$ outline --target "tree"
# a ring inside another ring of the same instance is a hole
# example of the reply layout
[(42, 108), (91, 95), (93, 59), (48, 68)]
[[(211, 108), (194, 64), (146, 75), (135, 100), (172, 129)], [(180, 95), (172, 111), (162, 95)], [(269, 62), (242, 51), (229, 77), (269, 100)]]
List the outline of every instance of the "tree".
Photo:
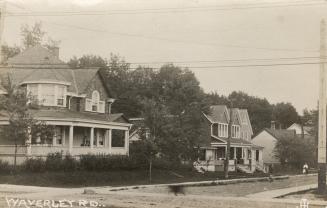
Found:
[(233, 91), (228, 97), (231, 101), (232, 99), (234, 107), (238, 108), (247, 109), (249, 114), (250, 119), (254, 133), (255, 134), (262, 130), (264, 128), (269, 127), (272, 120), (272, 105), (265, 99), (260, 98), (252, 96), (250, 96), (247, 94), (243, 92), (237, 92)]
[(316, 150), (315, 141), (310, 138), (302, 138), (298, 136), (293, 136), (295, 137), (287, 138), (282, 138), (278, 140), (275, 146), (274, 151), (275, 155), (280, 161), (282, 165), (288, 164), (299, 168), (305, 163), (309, 164), (314, 165), (316, 160), (316, 153), (315, 155)]
[(4, 46), (3, 44), (1, 48), (2, 60), (0, 60), (4, 63), (10, 58), (15, 56), (21, 52), (21, 48), (15, 45), (14, 46), (10, 46), (6, 44), (4, 44)]
[(31, 26), (27, 24), (23, 24), (21, 27), (21, 32), (23, 47), (25, 49), (38, 45), (41, 45), (44, 37), (46, 33), (42, 29), (42, 24), (41, 22), (37, 22), (32, 26)]
[(50, 50), (56, 47), (60, 44), (60, 41), (52, 39), (51, 37), (46, 37), (49, 39), (46, 41), (44, 40), (46, 36), (46, 32), (43, 30), (41, 22), (37, 22), (32, 26), (31, 26), (27, 24), (23, 24), (21, 27), (21, 36), (22, 46), (10, 46), (6, 44), (3, 45), (1, 49), (2, 51), (2, 62), (4, 63), (10, 58), (20, 53), (21, 51), (34, 46), (38, 45), (42, 45)]
[(108, 63), (109, 62), (105, 59), (99, 56), (95, 55), (83, 55), (82, 57), (78, 58), (75, 56), (68, 61), (68, 65), (72, 68), (81, 68), (98, 67), (100, 68), (107, 67)]
[(273, 106), (273, 111), (272, 115), (273, 119), (274, 120), (281, 125), (281, 128), (287, 128), (293, 124), (293, 123), (297, 123), (300, 122), (300, 118), (296, 110), (292, 104), (290, 103), (285, 103), (281, 102), (283, 103), (277, 103), (277, 104)]
[(1, 136), (6, 139), (10, 141), (14, 144), (14, 170), (16, 169), (17, 159), (17, 155), (18, 149), (20, 145), (24, 145), (29, 138), (28, 131), (29, 128), (34, 134), (38, 134), (40, 137), (47, 138), (52, 138), (53, 134), (53, 127), (47, 126), (44, 122), (40, 122), (34, 119), (29, 110), (37, 107), (32, 104), (31, 100), (24, 89), (14, 85), (10, 77), (6, 77), (8, 78), (2, 80), (2, 85), (5, 89), (6, 95), (0, 95), (0, 110), (4, 111), (7, 115), (9, 124), (5, 126), (2, 126), (1, 132)]

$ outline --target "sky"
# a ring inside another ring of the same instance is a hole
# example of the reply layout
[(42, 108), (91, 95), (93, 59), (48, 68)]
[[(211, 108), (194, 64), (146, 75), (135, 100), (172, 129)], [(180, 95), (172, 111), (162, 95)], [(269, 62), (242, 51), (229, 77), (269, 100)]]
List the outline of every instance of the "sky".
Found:
[(327, 0), (250, 0), (118, 0), (8, 0), (6, 4), (6, 14), (4, 22), (3, 43), (21, 45), (20, 30), (22, 24), (32, 24), (37, 21), (41, 21), (44, 29), (51, 38), (60, 41), (60, 58), (67, 62), (71, 57), (86, 54), (94, 54), (109, 58), (111, 53), (120, 55), (135, 66), (140, 63), (152, 67), (158, 67), (164, 63), (171, 62), (183, 67), (187, 67), (194, 72), (205, 92), (216, 92), (223, 95), (227, 95), (233, 91), (244, 91), (250, 95), (265, 98), (271, 103), (284, 102), (291, 102), (301, 115), (304, 108), (313, 109), (317, 107), (318, 89), (320, 33), (320, 23), (323, 17), (327, 20)]

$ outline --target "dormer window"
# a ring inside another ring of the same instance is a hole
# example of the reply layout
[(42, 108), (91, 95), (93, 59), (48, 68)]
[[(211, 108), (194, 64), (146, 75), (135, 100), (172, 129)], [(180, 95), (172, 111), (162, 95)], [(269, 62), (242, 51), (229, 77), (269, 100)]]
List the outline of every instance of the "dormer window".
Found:
[(105, 112), (105, 102), (100, 100), (100, 96), (99, 92), (95, 90), (95, 91), (92, 92), (92, 96), (91, 99), (86, 98), (85, 112), (86, 111), (87, 111), (103, 113)]
[(93, 112), (97, 112), (98, 111), (98, 107), (100, 99), (100, 96), (98, 91), (93, 91), (92, 96), (92, 110)]

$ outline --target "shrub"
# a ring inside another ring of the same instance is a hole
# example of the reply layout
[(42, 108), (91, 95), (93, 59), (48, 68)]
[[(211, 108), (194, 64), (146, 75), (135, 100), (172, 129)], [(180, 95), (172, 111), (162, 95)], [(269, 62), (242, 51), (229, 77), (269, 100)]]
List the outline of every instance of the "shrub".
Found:
[(68, 171), (74, 171), (78, 170), (79, 166), (79, 164), (77, 160), (71, 156), (70, 155), (66, 155), (63, 160), (62, 163), (62, 165), (61, 170)]
[(0, 173), (7, 173), (11, 172), (12, 168), (7, 161), (4, 161), (0, 160)]
[(47, 156), (46, 161), (45, 159), (46, 170), (57, 171), (62, 170), (63, 164), (62, 153), (58, 152), (54, 153), (49, 153)]
[(100, 171), (119, 170), (129, 170), (136, 169), (138, 166), (136, 162), (131, 158), (127, 156), (113, 155), (102, 155), (104, 154), (96, 155), (89, 154), (85, 155), (81, 155), (80, 158), (80, 165), (81, 169), (89, 171), (93, 171), (96, 170)]
[(25, 161), (23, 164), (23, 169), (30, 172), (44, 172), (46, 169), (46, 165), (45, 160), (44, 160), (41, 158), (30, 158), (26, 160)]

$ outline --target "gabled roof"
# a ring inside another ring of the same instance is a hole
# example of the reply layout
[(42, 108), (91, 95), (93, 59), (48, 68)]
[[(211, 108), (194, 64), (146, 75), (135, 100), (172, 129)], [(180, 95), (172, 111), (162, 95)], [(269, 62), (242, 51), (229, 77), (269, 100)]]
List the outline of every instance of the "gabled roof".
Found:
[[(52, 82), (59, 83), (63, 83), (68, 85), (68, 92), (79, 94), (83, 94), (90, 85), (92, 81), (94, 81), (95, 76), (99, 75), (102, 83), (107, 92), (109, 96), (112, 96), (109, 86), (99, 68), (94, 68), (72, 69), (49, 50), (41, 46), (35, 46), (24, 51), (20, 54), (12, 58), (8, 62), (8, 66), (1, 69), (0, 72), (0, 76), (3, 77), (6, 75), (9, 75), (14, 85), (20, 85), (28, 83)], [(47, 61), (43, 61), (46, 57)]]
[(229, 115), (227, 107), (224, 105), (213, 105), (215, 106), (210, 106), (210, 113), (205, 115), (209, 120), (210, 122), (215, 123), (228, 123), (229, 119)]
[(271, 135), (278, 140), (281, 139), (294, 138), (296, 135), (295, 130), (279, 129), (274, 129), (266, 128), (262, 131), (265, 131), (269, 133)]
[(44, 47), (40, 45), (33, 47), (31, 47), (27, 49), (21, 53), (13, 57), (8, 59), (8, 64), (11, 65), (49, 65), (60, 64), (58, 65), (65, 64), (65, 63), (58, 58), (53, 52)]

